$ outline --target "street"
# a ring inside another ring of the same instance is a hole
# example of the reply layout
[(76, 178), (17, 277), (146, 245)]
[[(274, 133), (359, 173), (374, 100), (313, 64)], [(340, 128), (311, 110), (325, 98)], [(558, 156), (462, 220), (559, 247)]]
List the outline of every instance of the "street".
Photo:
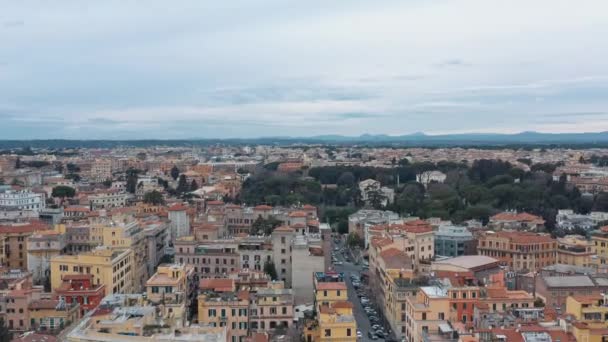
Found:
[[(371, 324), (354, 287), (350, 276), (353, 274), (359, 277), (363, 268), (361, 265), (355, 265), (354, 263), (346, 261), (342, 253), (340, 252), (334, 251), (336, 258), (339, 262), (343, 262), (343, 264), (334, 266), (336, 271), (344, 273), (345, 280), (348, 290), (348, 299), (353, 305), (353, 312), (357, 325), (357, 329), (361, 331), (363, 337), (359, 340), (366, 341), (372, 340), (368, 336), (368, 332), (373, 331), (371, 328)], [(345, 245), (341, 243), (339, 244), (334, 243), (334, 247), (339, 247), (341, 250)], [(380, 337), (374, 341), (385, 341)]]

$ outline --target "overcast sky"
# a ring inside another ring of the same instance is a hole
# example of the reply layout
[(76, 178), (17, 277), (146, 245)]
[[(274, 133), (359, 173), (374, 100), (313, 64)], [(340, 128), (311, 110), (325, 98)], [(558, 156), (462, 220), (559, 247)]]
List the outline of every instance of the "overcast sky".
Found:
[(475, 132), (515, 132), (531, 130), (547, 132), (608, 131), (608, 1), (513, 0), (373, 1), (342, 0), (142, 1), (18, 1), (0, 0), (0, 139), (39, 138), (194, 138), (380, 134)]

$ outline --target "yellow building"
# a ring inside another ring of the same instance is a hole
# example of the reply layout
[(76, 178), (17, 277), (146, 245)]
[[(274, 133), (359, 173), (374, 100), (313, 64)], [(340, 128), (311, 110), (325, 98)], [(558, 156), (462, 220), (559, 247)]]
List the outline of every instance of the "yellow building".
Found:
[(89, 252), (76, 255), (64, 255), (54, 256), (51, 260), (51, 288), (58, 288), (62, 282), (62, 276), (70, 274), (93, 274), (93, 284), (102, 284), (106, 285), (106, 294), (119, 293), (134, 293), (132, 276), (133, 264), (133, 251), (129, 249), (121, 250), (114, 250), (101, 246)]
[(557, 263), (585, 267), (589, 267), (592, 263), (592, 257), (595, 253), (593, 251), (593, 243), (585, 239), (584, 237), (576, 235), (572, 235), (557, 239)]
[(133, 286), (135, 292), (142, 292), (149, 277), (148, 270), (148, 262), (147, 257), (148, 246), (145, 240), (145, 236), (143, 231), (136, 220), (130, 216), (125, 215), (118, 217), (114, 216), (114, 220), (110, 222), (110, 224), (99, 227), (101, 230), (103, 245), (115, 250), (120, 250), (131, 249), (133, 252), (133, 266), (132, 270)]
[(349, 302), (342, 301), (335, 303), (332, 307), (325, 305), (320, 308), (318, 319), (318, 328), (316, 333), (314, 334), (316, 338), (314, 341), (328, 342), (332, 341), (349, 342), (355, 342), (357, 339), (356, 332), (357, 330), (356, 321), (353, 315), (353, 305)]
[(156, 272), (146, 283), (146, 287), (147, 299), (154, 303), (159, 303), (163, 301), (166, 303), (187, 303), (190, 295), (194, 289), (194, 283), (192, 283), (193, 265), (171, 264), (163, 264), (158, 267)]
[(605, 296), (599, 295), (591, 295), (587, 296), (571, 296), (566, 299), (566, 313), (573, 316), (575, 320), (572, 325), (572, 332), (578, 341), (595, 342), (602, 342), (608, 340), (608, 302)]
[(591, 235), (592, 250), (596, 255), (594, 258), (594, 264), (599, 267), (608, 264), (608, 226), (605, 226), (594, 232)]
[(426, 286), (420, 288), (416, 295), (406, 297), (405, 304), (405, 321), (407, 322), (405, 334), (408, 341), (417, 342), (425, 341), (424, 336), (428, 334), (438, 334), (445, 333), (441, 329), (447, 325), (450, 313), (450, 301), (447, 288), (436, 286)]
[(226, 327), (228, 332), (228, 341), (239, 341), (248, 336), (249, 322), (249, 311), (250, 299), (248, 290), (236, 292), (235, 281), (231, 279), (201, 279), (200, 289), (201, 293), (198, 297), (198, 322), (208, 324), (214, 327)]
[(332, 307), (333, 303), (346, 301), (348, 300), (347, 287), (343, 277), (344, 277), (342, 273), (327, 272), (328, 273), (320, 272), (314, 273), (314, 282), (313, 282), (315, 297), (315, 308), (318, 313), (321, 306), (326, 305)]
[(34, 300), (28, 305), (31, 328), (49, 331), (60, 331), (65, 327), (77, 321), (80, 317), (80, 305), (75, 305), (67, 304), (63, 301), (57, 300)]

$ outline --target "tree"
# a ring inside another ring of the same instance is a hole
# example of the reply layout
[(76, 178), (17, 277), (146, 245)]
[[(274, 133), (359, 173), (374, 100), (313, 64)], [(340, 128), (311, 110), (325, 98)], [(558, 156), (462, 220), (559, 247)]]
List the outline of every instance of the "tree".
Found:
[(337, 185), (340, 186), (345, 186), (350, 187), (354, 185), (355, 181), (355, 177), (352, 172), (345, 172), (341, 174), (337, 180)]
[(177, 193), (182, 194), (189, 191), (190, 188), (188, 184), (187, 185), (187, 180), (185, 176), (183, 174), (179, 176), (178, 184), (176, 189)]
[(9, 342), (12, 340), (13, 336), (13, 335), (8, 328), (4, 319), (0, 319), (0, 342)]
[(194, 191), (198, 189), (199, 187), (196, 181), (196, 180), (193, 179), (190, 186), (190, 191)]
[(136, 192), (137, 186), (138, 175), (141, 171), (133, 168), (129, 168), (126, 172), (126, 177), (127, 181), (126, 184), (126, 188), (127, 192), (134, 194)]
[(364, 246), (364, 240), (357, 234), (353, 232), (354, 233), (350, 233), (347, 238), (347, 245), (352, 248), (357, 247), (363, 248)]
[(270, 216), (266, 219), (261, 216), (257, 216), (259, 217), (253, 222), (251, 230), (251, 234), (254, 235), (262, 234), (266, 235), (270, 235), (276, 227), (278, 227), (282, 222), (274, 217), (275, 216)]
[(19, 169), (23, 166), (21, 166), (21, 161), (19, 157), (17, 157), (15, 164), (15, 169)]
[(112, 179), (107, 179), (102, 182), (103, 186), (107, 187), (105, 188), (110, 188), (112, 185)]
[(174, 165), (171, 170), (170, 173), (172, 178), (175, 180), (179, 177), (180, 171), (177, 167), (177, 166)]
[(61, 186), (57, 186), (52, 189), (52, 194), (51, 196), (55, 198), (59, 198), (63, 201), (66, 198), (70, 198), (74, 197), (76, 192), (74, 188), (67, 186), (59, 185)]
[(143, 201), (145, 203), (153, 205), (160, 205), (164, 204), (164, 200), (163, 196), (159, 191), (153, 190), (154, 191), (147, 192), (144, 194)]
[(348, 221), (339, 221), (338, 224), (337, 230), (339, 234), (347, 234), (349, 229), (348, 225)]
[(266, 260), (266, 261), (264, 264), (264, 272), (268, 275), (270, 276), (271, 280), (273, 280), (273, 281), (278, 279), (278, 276), (274, 262), (270, 261), (271, 260)]

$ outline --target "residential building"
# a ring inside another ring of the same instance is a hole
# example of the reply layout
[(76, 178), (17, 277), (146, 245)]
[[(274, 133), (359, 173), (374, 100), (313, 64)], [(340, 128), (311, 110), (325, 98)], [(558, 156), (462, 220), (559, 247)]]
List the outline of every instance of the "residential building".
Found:
[(188, 209), (189, 208), (181, 204), (177, 204), (172, 206), (168, 209), (169, 224), (171, 235), (171, 240), (174, 241), (179, 238), (191, 235), (190, 234), (190, 223), (187, 212)]
[(87, 199), (91, 210), (118, 208), (126, 206), (127, 202), (131, 196), (130, 194), (121, 190), (115, 189), (107, 189), (101, 190), (97, 189), (94, 193), (88, 195)]
[(331, 307), (334, 303), (348, 301), (347, 291), (347, 287), (345, 282), (343, 273), (329, 272), (318, 272), (313, 275), (314, 287), (315, 299), (314, 297), (315, 309), (318, 313), (322, 305)]
[(444, 183), (444, 182), (447, 177), (447, 175), (440, 171), (434, 170), (430, 171), (425, 171), (416, 175), (416, 180), (417, 182), (423, 184), (427, 188), (429, 184), (434, 183)]
[(112, 179), (112, 159), (95, 159), (91, 165), (90, 173), (88, 178), (92, 182), (96, 183), (100, 183)]
[(535, 290), (536, 296), (542, 299), (545, 303), (546, 307), (553, 308), (562, 312), (566, 309), (566, 303), (568, 296), (578, 296), (599, 295), (608, 291), (608, 278), (596, 276), (582, 275), (560, 276), (549, 276), (541, 275), (536, 277)]
[(365, 236), (367, 228), (378, 225), (385, 225), (397, 222), (400, 218), (398, 213), (390, 211), (362, 209), (349, 216), (348, 221), (349, 233), (356, 233), (361, 237)]
[(333, 341), (350, 342), (357, 342), (357, 337), (356, 333), (357, 329), (356, 321), (353, 312), (353, 304), (347, 301), (335, 302), (333, 306), (325, 305), (321, 306), (318, 312), (318, 318), (316, 322), (306, 327), (304, 333), (306, 342), (329, 342)]
[(0, 220), (24, 219), (29, 218), (38, 218), (40, 211), (46, 207), (46, 197), (44, 193), (39, 193), (28, 190), (6, 190), (4, 191), (0, 191)]
[(538, 234), (528, 232), (512, 231), (505, 230), (496, 232), (487, 232), (479, 237), (477, 249), (480, 255), (489, 256), (500, 260), (503, 265), (508, 266), (513, 270), (517, 272), (524, 271), (536, 271), (546, 266), (555, 264), (557, 259), (557, 242), (548, 235)]
[(592, 250), (595, 255), (592, 259), (593, 263), (596, 267), (607, 267), (604, 265), (608, 265), (608, 226), (605, 226), (591, 233), (591, 238)]
[[(319, 240), (318, 236), (310, 235), (296, 235), (289, 245), (290, 233), (285, 227), (280, 229), (286, 231), (281, 233), (281, 239), (277, 238), (275, 241), (280, 244), (276, 250), (280, 249), (281, 255), (288, 253), (287, 251), (291, 250), (290, 261), (290, 265), (284, 256), (277, 259), (280, 264), (276, 265), (277, 272), (286, 273), (290, 270), (297, 270), (291, 272), (291, 279), (289, 283), (294, 291), (295, 299), (296, 304), (312, 303), (314, 300), (314, 283), (311, 274), (328, 271), (328, 263), (327, 256), (331, 257), (331, 252), (327, 252), (322, 247), (326, 240)], [(285, 236), (284, 245), (282, 242)], [(282, 263), (283, 258), (286, 262)]]
[(250, 293), (247, 291), (237, 291), (235, 285), (235, 281), (231, 279), (201, 279), (199, 289), (200, 293), (198, 297), (198, 322), (204, 322), (215, 327), (227, 327), (228, 331), (227, 341), (241, 341), (248, 335), (250, 322), (249, 316), (250, 300)]
[(571, 329), (577, 341), (596, 341), (600, 342), (608, 339), (608, 307), (605, 293), (601, 295), (569, 296), (566, 302), (566, 313), (574, 319)]
[(541, 217), (527, 213), (503, 212), (490, 217), (488, 226), (494, 230), (504, 230), (502, 229), (514, 230), (538, 232), (543, 230), (545, 221)]
[(80, 317), (80, 307), (78, 303), (67, 304), (63, 299), (41, 299), (39, 300), (34, 300), (29, 304), (28, 308), (30, 312), (30, 329), (32, 329), (57, 333), (70, 324), (77, 321)]
[(472, 255), (476, 254), (476, 241), (470, 231), (466, 227), (447, 225), (441, 225), (435, 233), (434, 239), (435, 247), (435, 256), (442, 256), (453, 257), (465, 255)]
[(569, 235), (558, 239), (557, 240), (557, 263), (562, 264), (585, 267), (589, 267), (592, 266), (592, 259), (595, 254), (593, 251), (593, 243), (581, 236), (577, 235)]
[(105, 284), (101, 284), (95, 285), (93, 282), (93, 274), (74, 274), (72, 275), (64, 275), (61, 279), (62, 282), (59, 287), (54, 289), (55, 299), (63, 299), (67, 305), (71, 305), (78, 304), (80, 308), (80, 313), (82, 317), (88, 312), (92, 310), (98, 306), (105, 295)]
[(280, 280), (284, 281), (286, 287), (291, 288), (292, 286), (292, 270), (293, 272), (292, 264), (293, 258), (292, 253), (293, 249), (292, 247), (296, 234), (293, 228), (286, 226), (282, 226), (274, 229), (271, 235), (272, 240), (273, 260)]
[(294, 297), (293, 290), (284, 288), (283, 282), (274, 282), (268, 284), (266, 288), (257, 289), (252, 295), (249, 311), (250, 329), (251, 332), (260, 332), (272, 330), (280, 328), (284, 330), (292, 326), (294, 314)]
[(97, 342), (101, 341), (124, 342), (153, 342), (168, 341), (181, 342), (194, 341), (207, 342), (228, 341), (226, 327), (212, 327), (205, 325), (187, 324), (186, 308), (173, 307), (171, 311), (163, 309), (162, 305), (156, 305), (148, 301), (141, 294), (113, 294), (105, 297), (97, 308), (78, 322), (71, 331), (67, 333), (66, 342)]
[(404, 337), (411, 342), (419, 342), (426, 341), (427, 335), (442, 335), (447, 334), (451, 336), (453, 330), (449, 324), (450, 304), (448, 288), (438, 285), (422, 286), (415, 296), (409, 296), (405, 297), (405, 320), (406, 324)]
[(46, 278), (50, 276), (50, 261), (52, 257), (59, 255), (65, 252), (66, 247), (65, 234), (54, 230), (42, 230), (31, 235), (26, 239), (27, 251), (27, 269), (32, 273), (34, 282), (37, 283), (42, 283)]
[(175, 261), (181, 264), (189, 264), (194, 266), (194, 280), (205, 278), (225, 278), (227, 274), (240, 268), (240, 258), (236, 241), (232, 240), (219, 240), (202, 243), (195, 241), (193, 237), (184, 237), (176, 240), (174, 244), (175, 252)]
[(189, 265), (175, 264), (163, 264), (158, 267), (156, 272), (145, 284), (147, 299), (154, 304), (162, 304), (171, 308), (183, 306), (185, 311), (190, 307), (192, 301), (196, 301), (196, 283), (192, 277), (194, 270), (193, 266)]
[(479, 255), (471, 255), (469, 256), (462, 256), (440, 260), (432, 262), (431, 267), (431, 272), (459, 272), (464, 273), (471, 272), (480, 284), (489, 284), (493, 281), (491, 279), (495, 276), (503, 273), (499, 260), (491, 257)]
[(4, 248), (4, 260), (3, 264), (9, 268), (28, 269), (28, 265), (27, 238), (37, 232), (46, 230), (50, 227), (39, 221), (28, 221), (30, 222), (16, 223), (9, 225), (0, 225), (0, 239), (4, 238), (4, 244), (0, 248)]
[(82, 253), (77, 255), (60, 255), (51, 258), (51, 284), (52, 288), (58, 288), (62, 283), (63, 276), (73, 274), (93, 274), (93, 285), (105, 284), (106, 288), (106, 294), (123, 293), (133, 293), (133, 267), (134, 258), (132, 249), (114, 250), (104, 246), (100, 246), (89, 252)]

